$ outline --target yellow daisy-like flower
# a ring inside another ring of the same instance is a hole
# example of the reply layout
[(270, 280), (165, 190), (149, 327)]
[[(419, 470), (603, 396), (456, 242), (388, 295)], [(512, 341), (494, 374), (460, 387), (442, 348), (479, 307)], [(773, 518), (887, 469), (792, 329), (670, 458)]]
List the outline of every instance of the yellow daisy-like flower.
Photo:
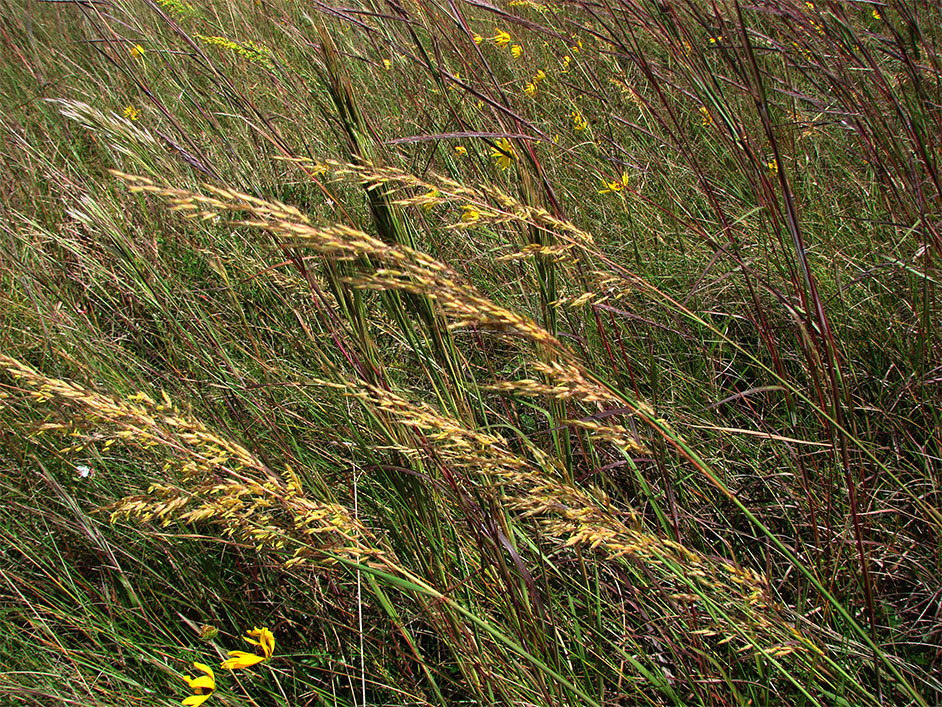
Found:
[(233, 670), (251, 667), (261, 662), (269, 660), (272, 656), (275, 648), (275, 642), (273, 634), (269, 629), (264, 627), (247, 631), (243, 638), (249, 643), (261, 648), (264, 655), (260, 656), (254, 653), (249, 653), (242, 651), (228, 651), (229, 658), (221, 664), (223, 669)]
[(505, 46), (510, 43), (512, 39), (510, 34), (500, 29), (496, 29), (496, 34), (493, 40), (498, 46)]
[(437, 188), (433, 188), (420, 197), (425, 201), (421, 205), (422, 209), (427, 212), (431, 212), (435, 205), (439, 202), (440, 192)]
[(463, 212), (460, 220), (465, 223), (473, 223), (479, 220), (481, 217), (480, 211), (470, 204), (468, 205), (463, 205), (462, 208)]
[(700, 106), (699, 111), (701, 116), (702, 126), (709, 126), (714, 122), (711, 114), (708, 108), (704, 106)]
[(252, 644), (262, 648), (266, 660), (271, 658), (274, 652), (275, 646), (275, 640), (273, 634), (269, 629), (264, 627), (260, 629), (256, 627), (251, 631), (247, 631), (244, 640)]
[(139, 111), (133, 106), (129, 105), (123, 109), (123, 113), (124, 117), (128, 118), (129, 120), (134, 121), (138, 120), (139, 116)]
[(388, 59), (383, 59), (383, 63), (384, 69), (388, 71), (389, 70), (391, 69), (391, 61)]
[(141, 58), (144, 56), (145, 52), (144, 48), (140, 44), (136, 44), (136, 45), (129, 49), (129, 53), (132, 57), (137, 58)]
[(455, 153), (459, 156), (466, 156), (467, 154), (467, 149), (463, 146), (459, 145), (454, 148)]
[(524, 88), (524, 92), (529, 96), (534, 96), (537, 92), (537, 88), (536, 84), (532, 82), (528, 82)]
[(578, 132), (584, 131), (588, 126), (588, 124), (584, 117), (577, 111), (572, 111), (570, 115), (573, 123), (573, 129)]
[(484, 40), (483, 36), (477, 33), (473, 34), (473, 40), (476, 45), (480, 45)]
[(541, 69), (537, 71), (537, 72), (533, 77), (533, 82), (538, 84), (540, 82), (546, 79), (545, 71)]
[(871, 15), (872, 15), (873, 19), (878, 20), (882, 19), (882, 17), (880, 13), (875, 7), (872, 11)]
[(606, 182), (606, 187), (599, 191), (600, 194), (613, 193), (619, 192), (628, 187), (629, 183), (629, 178), (627, 173), (623, 172), (620, 179), (612, 182)]
[(215, 689), (215, 678), (213, 670), (209, 666), (195, 661), (192, 666), (205, 674), (195, 678), (188, 675), (183, 677), (195, 694), (183, 700), (182, 705), (189, 707), (199, 707), (211, 696)]
[(521, 56), (523, 52), (522, 46), (518, 44), (511, 45), (511, 53), (515, 59)]
[(492, 156), (497, 166), (504, 170), (510, 168), (518, 156), (513, 146), (507, 138), (500, 138), (496, 143), (496, 147), (492, 147)]
[(766, 165), (768, 172), (768, 176), (774, 176), (778, 174), (779, 170), (779, 166), (777, 161), (774, 157), (773, 159), (767, 162)]

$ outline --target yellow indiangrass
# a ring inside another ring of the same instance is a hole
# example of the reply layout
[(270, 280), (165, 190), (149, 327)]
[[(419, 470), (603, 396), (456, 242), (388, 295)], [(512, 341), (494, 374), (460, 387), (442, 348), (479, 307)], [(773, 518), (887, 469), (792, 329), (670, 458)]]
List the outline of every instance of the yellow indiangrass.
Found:
[(273, 634), (268, 628), (256, 628), (246, 632), (243, 638), (249, 643), (262, 649), (263, 655), (241, 651), (228, 651), (229, 659), (222, 662), (222, 668), (230, 670), (247, 668), (268, 660), (272, 657), (275, 647), (275, 642)]
[(199, 707), (211, 696), (215, 689), (215, 680), (214, 671), (209, 666), (195, 661), (192, 666), (205, 674), (195, 678), (188, 675), (183, 677), (195, 694), (183, 700), (182, 705), (189, 707)]

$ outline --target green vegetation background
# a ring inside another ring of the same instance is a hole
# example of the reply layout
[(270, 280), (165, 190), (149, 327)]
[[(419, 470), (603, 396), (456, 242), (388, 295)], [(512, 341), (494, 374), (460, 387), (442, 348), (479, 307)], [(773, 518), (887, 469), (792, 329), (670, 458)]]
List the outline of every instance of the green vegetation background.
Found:
[[(182, 680), (194, 661), (216, 667), (207, 705), (935, 705), (942, 699), (940, 266), (942, 239), (942, 15), (933, 1), (853, 2), (641, 0), (566, 2), (217, 0), (5, 0), (0, 8), (0, 211), (0, 644), (0, 702), (13, 705), (172, 705), (207, 692)], [(257, 626), (272, 630), (275, 654), (249, 669), (222, 670), (227, 651), (253, 648), (239, 637)]]

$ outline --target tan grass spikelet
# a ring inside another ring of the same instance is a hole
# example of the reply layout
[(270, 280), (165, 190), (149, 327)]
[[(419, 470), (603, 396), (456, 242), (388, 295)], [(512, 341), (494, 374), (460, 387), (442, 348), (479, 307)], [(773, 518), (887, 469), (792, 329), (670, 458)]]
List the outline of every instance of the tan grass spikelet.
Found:
[(39, 433), (85, 430), (101, 439), (118, 439), (131, 446), (163, 450), (172, 456), (163, 469), (179, 468), (187, 488), (164, 482), (154, 482), (143, 495), (128, 496), (101, 510), (109, 511), (112, 520), (134, 518), (143, 522), (155, 522), (162, 526), (203, 522), (219, 524), (225, 534), (253, 545), (258, 550), (285, 551), (293, 547), (292, 566), (317, 556), (322, 563), (337, 554), (356, 561), (360, 558), (381, 558), (388, 563), (388, 553), (373, 546), (371, 534), (340, 504), (319, 502), (304, 495), (298, 475), (290, 469), (279, 477), (245, 447), (210, 430), (203, 423), (181, 414), (164, 393), (160, 404), (143, 392), (124, 400), (87, 389), (69, 381), (47, 377), (13, 357), (0, 354), (0, 364), (26, 391), (35, 403), (56, 402), (69, 408), (71, 419), (69, 424), (46, 423), (40, 426)]
[[(551, 474), (552, 464), (543, 468), (512, 452), (501, 437), (466, 428), (458, 421), (423, 403), (414, 403), (392, 392), (348, 381), (346, 394), (379, 408), (392, 420), (422, 433), (424, 442), (431, 443), (440, 462), (468, 473), (463, 482), (475, 484), (479, 491), (489, 490), (511, 510), (538, 522), (546, 536), (557, 539), (561, 547), (577, 547), (600, 552), (611, 561), (627, 558), (643, 564), (676, 593), (689, 594), (691, 586), (737, 616), (749, 614), (753, 625), (761, 627), (768, 642), (779, 641), (782, 629), (774, 605), (767, 596), (765, 579), (758, 573), (706, 556), (670, 539), (642, 529), (638, 518), (633, 511), (616, 511), (607, 496), (601, 491), (584, 489), (565, 482), (562, 473)], [(416, 446), (414, 454), (427, 454), (426, 448)], [(634, 443), (625, 431), (626, 440), (619, 440), (627, 444)], [(342, 385), (330, 383), (336, 389)]]
[(295, 208), (276, 202), (269, 202), (228, 190), (206, 187), (212, 196), (158, 186), (146, 178), (111, 172), (129, 184), (132, 191), (148, 193), (168, 200), (172, 210), (183, 212), (189, 218), (210, 219), (222, 214), (247, 214), (244, 218), (233, 220), (233, 224), (268, 231), (283, 246), (309, 249), (335, 259), (352, 261), (368, 256), (373, 263), (385, 262), (391, 266), (348, 278), (351, 284), (366, 289), (393, 290), (422, 295), (438, 302), (444, 313), (452, 319), (451, 328), (474, 326), (490, 328), (521, 337), (546, 350), (563, 350), (562, 345), (543, 328), (530, 319), (497, 305), (470, 286), (461, 282), (461, 277), (447, 266), (423, 253), (402, 245), (390, 245), (362, 231), (340, 224), (316, 227)]
[[(474, 225), (518, 222), (539, 227), (552, 232), (558, 237), (571, 242), (571, 247), (592, 245), (594, 241), (591, 235), (569, 222), (555, 217), (544, 209), (527, 205), (493, 185), (483, 184), (476, 187), (471, 187), (439, 174), (431, 173), (425, 178), (420, 178), (408, 172), (392, 167), (378, 167), (368, 162), (356, 163), (327, 160), (325, 164), (329, 166), (332, 174), (339, 178), (353, 176), (363, 185), (385, 185), (391, 190), (415, 190), (423, 192), (414, 196), (404, 196), (392, 202), (401, 206), (420, 206), (428, 204), (468, 204), (479, 211), (480, 217), (474, 220)], [(459, 229), (469, 227), (470, 223), (460, 221), (450, 226)]]
[(162, 403), (158, 403), (145, 394), (140, 393), (130, 396), (125, 400), (86, 389), (72, 382), (47, 377), (15, 358), (0, 354), (0, 365), (19, 382), (24, 383), (30, 388), (30, 396), (39, 403), (55, 400), (83, 413), (81, 418), (73, 418), (72, 425), (82, 419), (96, 426), (109, 426), (113, 429), (101, 438), (113, 438), (143, 448), (162, 446), (172, 449), (188, 451), (196, 463), (207, 470), (214, 466), (227, 466), (236, 471), (248, 469), (269, 473), (263, 463), (243, 447), (214, 433), (199, 421), (181, 415), (165, 395)]

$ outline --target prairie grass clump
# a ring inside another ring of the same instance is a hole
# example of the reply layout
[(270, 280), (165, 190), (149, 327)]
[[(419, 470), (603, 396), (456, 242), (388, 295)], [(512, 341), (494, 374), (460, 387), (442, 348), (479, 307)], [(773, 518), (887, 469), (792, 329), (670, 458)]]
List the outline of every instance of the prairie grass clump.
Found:
[[(186, 704), (927, 705), (941, 700), (940, 505), (940, 281), (942, 20), (928, 3), (678, 2), (434, 4), (131, 1), (79, 4), (13, 2), (4, 24), (0, 92), (5, 114), (0, 241), (0, 609), (11, 627), (1, 649), (0, 695), (19, 704), (156, 705)], [(254, 651), (231, 650), (246, 625), (247, 639)]]

